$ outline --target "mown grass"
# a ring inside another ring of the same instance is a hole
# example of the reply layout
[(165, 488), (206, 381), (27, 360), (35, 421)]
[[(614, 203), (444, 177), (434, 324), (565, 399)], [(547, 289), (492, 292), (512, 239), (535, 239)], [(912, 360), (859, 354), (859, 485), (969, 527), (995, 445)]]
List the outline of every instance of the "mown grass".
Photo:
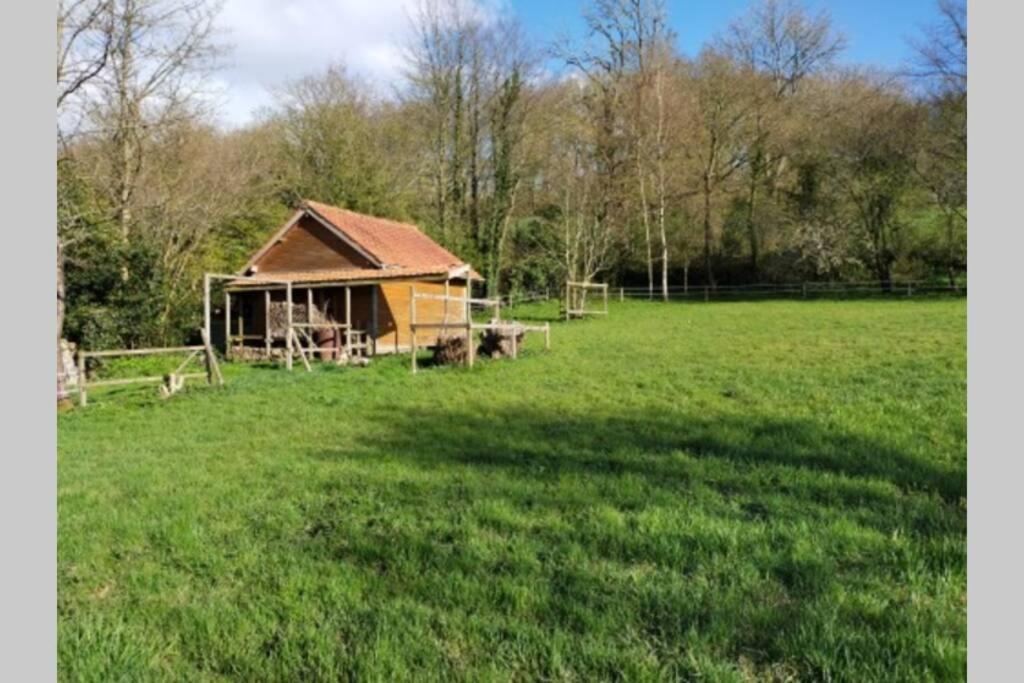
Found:
[[(963, 679), (966, 671), (966, 306), (962, 300), (613, 305), (610, 318), (552, 325), (553, 351), (544, 354), (533, 339), (520, 361), (483, 362), (474, 370), (432, 367), (411, 377), (406, 358), (383, 359), (366, 369), (319, 368), (313, 374), (227, 364), (224, 389), (197, 388), (164, 402), (152, 397), (153, 388), (94, 393), (89, 408), (61, 416), (59, 423), (59, 667), (64, 680), (771, 680), (918, 681)], [(554, 317), (554, 307), (542, 305), (524, 313)]]

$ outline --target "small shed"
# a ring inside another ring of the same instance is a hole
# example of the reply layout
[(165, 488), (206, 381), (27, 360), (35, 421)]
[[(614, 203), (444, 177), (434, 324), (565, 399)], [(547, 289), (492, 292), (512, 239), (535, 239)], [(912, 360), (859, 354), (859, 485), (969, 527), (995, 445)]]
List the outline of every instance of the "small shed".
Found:
[[(316, 333), (316, 344), (324, 356), (341, 348), (340, 330), (347, 330), (366, 343), (372, 354), (410, 351), (410, 292), (468, 297), (472, 280), (483, 279), (470, 266), (435, 242), (414, 225), (367, 215), (304, 199), (293, 214), (251, 258), (237, 274), (245, 277), (227, 282), (225, 313), (227, 344), (235, 352), (271, 352), (274, 347), (284, 345), (287, 284), (291, 284), (293, 321), (309, 324)], [(466, 306), (440, 298), (416, 305), (419, 321), (465, 322)], [(431, 346), (437, 343), (437, 331), (418, 330), (416, 346)]]

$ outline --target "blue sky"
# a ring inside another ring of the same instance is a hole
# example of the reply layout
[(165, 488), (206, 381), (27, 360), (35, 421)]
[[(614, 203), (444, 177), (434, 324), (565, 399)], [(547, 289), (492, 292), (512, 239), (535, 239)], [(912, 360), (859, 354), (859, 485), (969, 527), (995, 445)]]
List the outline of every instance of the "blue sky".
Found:
[[(936, 0), (805, 0), (804, 5), (813, 12), (825, 10), (831, 14), (835, 26), (846, 35), (849, 45), (843, 60), (883, 67), (897, 67), (908, 55), (906, 38), (919, 36), (922, 25), (932, 22), (936, 14)], [(692, 55), (717, 32), (724, 30), (733, 19), (742, 15), (750, 5), (750, 0), (669, 0), (667, 4), (670, 21), (678, 36), (679, 47), (684, 53)], [(507, 4), (520, 19), (531, 36), (543, 40), (568, 32), (578, 36), (582, 30), (581, 13), (587, 3), (579, 0), (510, 0)]]
[[(324, 70), (332, 62), (344, 63), (351, 73), (372, 82), (385, 91), (399, 84), (404, 63), (403, 46), (410, 38), (409, 12), (418, 0), (227, 0), (217, 22), (224, 40), (233, 47), (225, 65), (216, 77), (221, 103), (221, 121), (229, 126), (243, 125), (253, 119), (254, 112), (273, 103), (272, 89), (287, 81)], [(935, 0), (803, 0), (810, 11), (829, 10), (835, 26), (846, 35), (849, 45), (844, 60), (894, 69), (909, 55), (906, 38), (919, 35), (920, 27), (935, 20)], [(581, 36), (583, 0), (460, 0), (486, 13), (511, 13), (518, 17), (530, 37), (543, 46), (563, 34)], [(668, 0), (669, 15), (683, 52), (691, 55), (749, 7), (750, 0)]]

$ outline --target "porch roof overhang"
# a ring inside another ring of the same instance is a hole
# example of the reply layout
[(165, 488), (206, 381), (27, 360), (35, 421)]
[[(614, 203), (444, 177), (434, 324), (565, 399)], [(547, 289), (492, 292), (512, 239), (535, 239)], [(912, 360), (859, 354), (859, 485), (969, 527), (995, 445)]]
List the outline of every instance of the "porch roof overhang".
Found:
[(360, 285), (407, 279), (426, 278), (442, 280), (447, 279), (465, 279), (484, 280), (468, 263), (426, 268), (398, 267), (341, 269), (335, 270), (299, 271), (272, 272), (264, 274), (257, 273), (249, 276), (228, 282), (227, 286), (233, 290), (243, 290), (277, 288), (283, 287), (286, 282), (295, 286), (313, 285), (318, 287), (329, 286), (334, 284), (346, 286)]

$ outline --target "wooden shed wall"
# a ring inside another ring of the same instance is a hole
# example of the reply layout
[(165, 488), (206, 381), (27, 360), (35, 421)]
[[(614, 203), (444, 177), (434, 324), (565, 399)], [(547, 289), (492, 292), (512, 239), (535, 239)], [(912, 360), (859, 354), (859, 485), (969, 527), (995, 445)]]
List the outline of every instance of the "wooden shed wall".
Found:
[[(443, 282), (405, 281), (404, 282), (382, 283), (379, 297), (378, 324), (379, 322), (378, 350), (387, 352), (408, 350), (410, 343), (409, 329), (410, 319), (410, 301), (411, 287), (415, 287), (416, 292), (440, 295), (445, 294), (445, 286)], [(417, 303), (417, 322), (442, 322), (445, 318), (445, 301), (425, 300), (419, 299)], [(465, 322), (465, 305), (455, 302), (448, 302), (447, 318), (448, 322)], [(437, 342), (438, 330), (420, 330), (417, 335), (417, 344), (422, 345), (431, 345)], [(466, 293), (465, 282), (452, 282), (449, 291), (450, 296), (464, 297)]]
[(294, 227), (286, 232), (281, 241), (273, 245), (256, 263), (261, 274), (280, 272), (372, 267), (371, 262), (315, 219), (307, 215), (302, 217)]

